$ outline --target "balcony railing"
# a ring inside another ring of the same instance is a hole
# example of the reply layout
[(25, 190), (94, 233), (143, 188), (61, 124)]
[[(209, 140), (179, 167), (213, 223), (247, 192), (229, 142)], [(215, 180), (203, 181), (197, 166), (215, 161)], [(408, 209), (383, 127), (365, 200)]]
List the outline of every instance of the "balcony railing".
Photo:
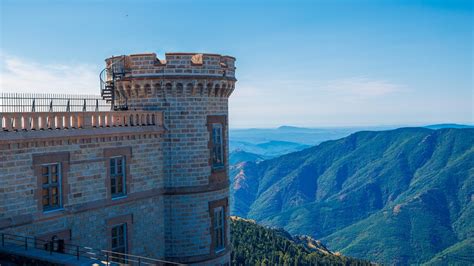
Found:
[(13, 112), (67, 112), (90, 111), (107, 111), (111, 110), (111, 105), (97, 95), (84, 95), (62, 94), (27, 93), (0, 93), (0, 113)]
[(162, 112), (156, 111), (108, 111), (106, 112), (27, 112), (5, 113), (0, 113), (0, 128), (4, 131), (27, 131), (36, 130), (59, 129), (72, 129), (95, 128), (120, 127), (155, 126), (163, 125)]
[[(99, 265), (122, 265), (141, 266), (150, 265), (165, 266), (186, 265), (173, 262), (128, 254), (96, 249), (77, 245), (63, 243), (59, 244), (58, 240), (54, 241), (48, 241), (32, 237), (23, 236), (5, 233), (0, 233), (0, 253), (3, 252), (29, 258), (34, 258), (40, 260), (57, 263), (63, 262), (68, 265), (84, 265), (84, 263), (89, 263)], [(76, 263), (71, 259), (75, 259)]]

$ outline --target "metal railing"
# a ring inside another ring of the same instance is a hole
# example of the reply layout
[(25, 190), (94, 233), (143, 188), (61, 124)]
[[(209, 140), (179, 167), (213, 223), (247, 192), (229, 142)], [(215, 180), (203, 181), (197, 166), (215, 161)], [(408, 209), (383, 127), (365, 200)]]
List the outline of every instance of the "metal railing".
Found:
[(36, 238), (5, 233), (0, 233), (0, 244), (3, 249), (5, 249), (12, 246), (23, 249), (26, 253), (29, 250), (40, 250), (44, 251), (46, 256), (42, 258), (47, 259), (47, 255), (51, 256), (56, 255), (63, 255), (74, 256), (76, 260), (87, 259), (103, 265), (136, 265), (141, 266), (150, 265), (163, 266), (186, 265), (174, 262), (156, 259), (140, 256), (97, 249), (76, 245), (63, 243), (59, 244), (58, 240), (51, 240), (49, 241)]
[(128, 110), (127, 99), (128, 98), (124, 97), (125, 102), (121, 101), (119, 105), (116, 104), (116, 98), (115, 83), (121, 79), (125, 77), (126, 73), (130, 72), (130, 69), (126, 68), (125, 60), (126, 58), (123, 54), (123, 56), (113, 58), (109, 65), (100, 72), (99, 76), (100, 90), (102, 98), (108, 103), (110, 103), (114, 110)]
[(0, 113), (25, 112), (57, 112), (102, 111), (111, 111), (111, 105), (97, 95), (81, 95), (59, 94), (27, 93), (0, 93)]

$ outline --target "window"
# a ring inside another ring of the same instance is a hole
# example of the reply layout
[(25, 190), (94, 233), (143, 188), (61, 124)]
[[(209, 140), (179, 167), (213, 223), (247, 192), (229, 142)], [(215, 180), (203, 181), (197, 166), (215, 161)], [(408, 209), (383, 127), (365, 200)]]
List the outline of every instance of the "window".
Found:
[(123, 156), (117, 156), (119, 157), (114, 157), (110, 158), (110, 172), (111, 192), (112, 198), (120, 197), (126, 195), (126, 184), (125, 157)]
[(211, 155), (212, 161), (212, 167), (215, 168), (220, 168), (224, 166), (224, 154), (223, 139), (223, 135), (222, 124), (220, 124), (214, 123), (216, 124), (212, 124), (212, 133), (211, 137), (212, 145)]
[(128, 224), (125, 223), (118, 225), (112, 227), (111, 237), (112, 236), (111, 242), (112, 244), (112, 251), (114, 252), (123, 253), (127, 253), (127, 238), (126, 240), (127, 234), (127, 225)]
[(220, 207), (214, 208), (213, 223), (213, 228), (214, 232), (213, 236), (214, 238), (213, 242), (215, 246), (214, 245), (214, 249), (216, 253), (225, 249), (225, 210), (223, 206)]
[(42, 216), (44, 215), (48, 216), (48, 211), (56, 211), (63, 210), (63, 207), (68, 205), (68, 181), (69, 163), (70, 159), (69, 152), (54, 152), (50, 153), (38, 153), (32, 155), (32, 165), (37, 185), (34, 194), (37, 204), (38, 215)]
[(107, 196), (108, 200), (113, 200), (123, 198), (130, 192), (130, 184), (132, 184), (132, 176), (130, 172), (130, 165), (132, 161), (132, 151), (131, 147), (117, 147), (113, 148), (107, 148), (103, 150), (105, 159), (104, 163), (107, 170)]
[(62, 201), (61, 180), (61, 168), (59, 163), (55, 163), (51, 164), (46, 164), (41, 166), (41, 171), (42, 193), (41, 191), (42, 199), (42, 203), (43, 211), (48, 211), (57, 209), (61, 208)]
[(107, 232), (109, 232), (108, 243), (108, 249), (119, 254), (113, 253), (113, 257), (109, 257), (113, 262), (124, 263), (128, 263), (128, 258), (126, 254), (132, 249), (132, 241), (133, 225), (133, 216), (134, 215), (130, 214), (123, 215), (112, 217), (106, 220), (107, 228)]
[(211, 238), (211, 242), (210, 249), (211, 253), (218, 253), (226, 249), (227, 244), (229, 240), (227, 235), (228, 231), (228, 222), (226, 217), (226, 213), (228, 208), (228, 198), (222, 198), (222, 199), (211, 201), (209, 203), (210, 228)]
[(113, 254), (113, 261), (121, 263), (125, 263), (125, 256), (123, 255), (122, 254), (125, 254), (128, 252), (127, 237), (127, 225), (128, 224), (124, 223), (112, 227), (111, 232), (111, 250), (112, 252), (123, 253), (121, 254), (117, 254)]

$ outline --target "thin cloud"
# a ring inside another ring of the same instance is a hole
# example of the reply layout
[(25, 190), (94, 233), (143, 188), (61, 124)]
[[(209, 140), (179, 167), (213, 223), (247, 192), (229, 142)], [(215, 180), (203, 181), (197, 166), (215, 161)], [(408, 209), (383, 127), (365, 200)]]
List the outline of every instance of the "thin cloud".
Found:
[(8, 55), (0, 54), (0, 92), (7, 92), (44, 93), (63, 93), (86, 94), (97, 94), (99, 89), (98, 74), (99, 69), (95, 66), (84, 64), (71, 65), (59, 64), (43, 64), (22, 58)]
[(341, 96), (347, 99), (366, 99), (375, 98), (388, 95), (396, 92), (401, 91), (401, 86), (387, 81), (381, 80), (370, 79), (365, 77), (355, 77), (353, 78), (343, 79), (339, 80), (329, 81), (325, 87), (327, 91), (337, 96)]

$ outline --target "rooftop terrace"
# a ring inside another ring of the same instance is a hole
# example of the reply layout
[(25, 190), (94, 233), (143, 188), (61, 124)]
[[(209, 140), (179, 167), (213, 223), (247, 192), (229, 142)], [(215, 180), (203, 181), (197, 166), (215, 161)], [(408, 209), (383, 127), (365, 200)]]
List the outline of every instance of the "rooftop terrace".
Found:
[(85, 97), (70, 95), (48, 94), (8, 94), (2, 93), (0, 97), (0, 142), (18, 140), (26, 141), (41, 138), (75, 137), (84, 136), (93, 136), (97, 137), (114, 134), (147, 133), (156, 133), (163, 131), (163, 114), (159, 111), (135, 111), (131, 110), (121, 111), (110, 111), (110, 105), (98, 97), (90, 96)]

